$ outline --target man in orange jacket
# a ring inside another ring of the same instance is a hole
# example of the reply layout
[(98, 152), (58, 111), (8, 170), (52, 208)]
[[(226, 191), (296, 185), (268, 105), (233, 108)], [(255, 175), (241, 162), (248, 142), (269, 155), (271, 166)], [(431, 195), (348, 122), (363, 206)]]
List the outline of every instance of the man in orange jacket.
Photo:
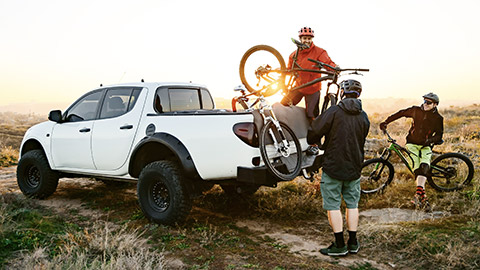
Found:
[[(327, 52), (323, 49), (314, 45), (312, 40), (314, 36), (314, 31), (309, 27), (302, 27), (299, 32), (299, 37), (301, 42), (309, 46), (310, 47), (299, 51), (296, 63), (303, 69), (313, 69), (315, 64), (307, 59), (310, 58), (330, 65), (334, 67), (337, 66), (330, 58)], [(319, 114), (319, 106), (321, 83), (317, 83), (315, 84), (289, 93), (282, 99), (281, 104), (285, 106), (298, 104), (304, 96), (305, 100), (307, 117), (312, 120), (316, 118)], [(297, 86), (302, 85), (320, 77), (322, 74), (310, 72), (299, 72), (296, 82)], [(289, 59), (288, 68), (290, 69), (293, 64), (293, 58), (295, 55), (296, 51), (290, 55)]]

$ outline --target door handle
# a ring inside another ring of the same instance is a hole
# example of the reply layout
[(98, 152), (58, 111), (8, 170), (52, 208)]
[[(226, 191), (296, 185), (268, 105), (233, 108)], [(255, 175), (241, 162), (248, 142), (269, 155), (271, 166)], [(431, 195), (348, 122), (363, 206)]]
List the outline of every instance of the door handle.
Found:
[(133, 125), (125, 125), (120, 127), (121, 130), (128, 129), (132, 129), (133, 127)]
[(78, 131), (84, 133), (86, 132), (90, 132), (92, 130), (89, 128), (83, 128)]

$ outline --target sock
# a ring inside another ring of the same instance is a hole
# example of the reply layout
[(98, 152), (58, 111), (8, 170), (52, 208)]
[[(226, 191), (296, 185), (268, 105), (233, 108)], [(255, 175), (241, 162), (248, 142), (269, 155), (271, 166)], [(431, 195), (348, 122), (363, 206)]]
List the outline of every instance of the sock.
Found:
[(355, 245), (357, 244), (356, 233), (358, 232), (354, 231), (348, 231), (349, 236), (348, 243), (348, 244), (353, 245), (351, 244)]
[(335, 239), (336, 247), (341, 248), (345, 246), (344, 238), (343, 234), (343, 230), (342, 232), (334, 233)]
[(417, 186), (416, 194), (420, 196), (420, 197), (424, 197), (425, 195), (425, 191), (423, 187), (421, 186)]

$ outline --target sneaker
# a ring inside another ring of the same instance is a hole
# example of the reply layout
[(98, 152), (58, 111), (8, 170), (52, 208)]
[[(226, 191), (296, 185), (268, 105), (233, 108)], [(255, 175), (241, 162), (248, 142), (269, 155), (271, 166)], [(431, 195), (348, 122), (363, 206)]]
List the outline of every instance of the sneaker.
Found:
[(415, 194), (415, 195), (411, 202), (412, 202), (417, 210), (424, 210), (428, 212), (431, 211), (431, 207), (428, 201), (427, 196), (421, 196), (417, 194)]
[(333, 256), (344, 256), (348, 254), (348, 250), (346, 244), (345, 246), (340, 248), (336, 247), (335, 243), (332, 242), (332, 243), (329, 247), (321, 249), (320, 248), (320, 253), (324, 255)]
[(347, 244), (348, 252), (352, 254), (357, 254), (359, 250), (360, 246), (358, 242), (358, 241), (357, 239), (357, 244)]

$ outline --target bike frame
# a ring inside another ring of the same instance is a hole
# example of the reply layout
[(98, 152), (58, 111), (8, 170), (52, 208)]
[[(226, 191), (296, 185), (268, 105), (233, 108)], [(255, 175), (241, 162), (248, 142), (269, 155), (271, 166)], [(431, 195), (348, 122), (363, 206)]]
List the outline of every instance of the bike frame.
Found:
[(395, 142), (390, 142), (392, 143), (388, 147), (384, 149), (381, 155), (381, 158), (388, 161), (391, 155), (392, 151), (395, 152), (406, 166), (411, 173), (414, 174), (413, 169), (410, 165), (408, 159), (407, 161), (407, 157), (400, 151), (402, 150), (408, 153), (410, 159), (412, 159), (410, 155), (417, 156), (416, 154), (401, 146)]
[[(390, 143), (389, 147), (385, 148), (382, 153), (380, 157), (381, 158), (387, 161), (390, 157), (392, 151), (396, 153), (404, 164), (413, 175), (414, 173), (413, 168), (411, 167), (407, 158), (402, 151), (406, 152), (408, 154), (408, 158), (412, 160), (412, 155), (416, 157), (418, 157), (418, 155), (410, 151), (404, 147), (400, 145), (389, 135), (387, 131), (384, 132), (387, 136)], [(433, 168), (438, 171), (443, 173), (447, 173), (448, 172), (444, 168), (437, 166), (430, 166), (430, 170)], [(379, 166), (379, 164), (376, 165)]]

